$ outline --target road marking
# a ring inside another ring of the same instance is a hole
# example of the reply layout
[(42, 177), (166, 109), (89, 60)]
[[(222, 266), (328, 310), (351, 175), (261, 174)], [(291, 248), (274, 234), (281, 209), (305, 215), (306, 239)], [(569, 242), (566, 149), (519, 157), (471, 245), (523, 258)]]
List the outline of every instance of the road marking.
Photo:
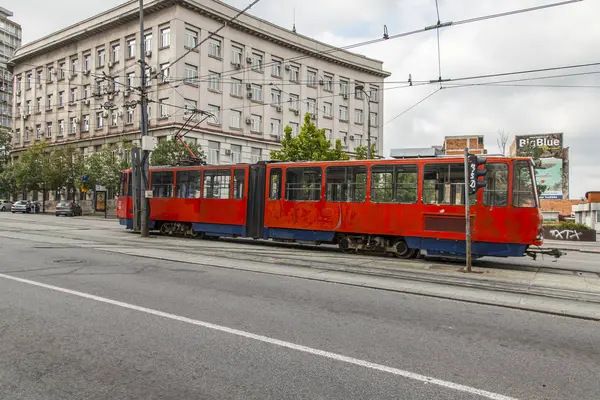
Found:
[(495, 400), (516, 400), (515, 398), (448, 381), (443, 380), (363, 360), (305, 346), (244, 331), (198, 320), (143, 307), (94, 295), (17, 277), (0, 273), (1, 278), (52, 290), (124, 308), (141, 312), (214, 330), (266, 343), (338, 361), (388, 373), (406, 378), (447, 388)]

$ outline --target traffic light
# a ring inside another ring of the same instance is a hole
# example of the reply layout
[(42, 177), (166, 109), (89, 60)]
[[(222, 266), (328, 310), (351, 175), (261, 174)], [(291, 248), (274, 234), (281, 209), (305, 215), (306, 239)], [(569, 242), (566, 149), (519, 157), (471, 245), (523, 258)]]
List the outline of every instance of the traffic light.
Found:
[(475, 155), (470, 154), (468, 157), (468, 172), (469, 182), (468, 182), (470, 194), (476, 194), (480, 188), (484, 188), (486, 184), (484, 180), (479, 180), (480, 177), (485, 177), (488, 171), (484, 168), (479, 170), (479, 165), (486, 165), (487, 159), (483, 157), (479, 157)]

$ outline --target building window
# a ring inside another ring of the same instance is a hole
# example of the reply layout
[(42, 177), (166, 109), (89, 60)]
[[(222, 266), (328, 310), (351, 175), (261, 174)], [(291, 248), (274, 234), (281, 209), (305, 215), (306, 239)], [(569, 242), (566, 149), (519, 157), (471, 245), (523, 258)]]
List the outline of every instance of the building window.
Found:
[(271, 119), (270, 128), (270, 134), (273, 136), (278, 136), (280, 135), (281, 127), (281, 120), (277, 119)]
[(70, 121), (71, 129), (71, 134), (75, 134), (77, 131), (77, 118), (73, 117)]
[[(48, 83), (52, 83), (53, 82), (54, 68), (51, 64), (47, 68), (47, 79)], [(17, 87), (19, 91), (20, 89), (20, 85), (18, 85)]]
[(58, 107), (60, 107), (64, 106), (64, 91), (60, 91), (58, 94)]
[(133, 89), (135, 86), (135, 73), (133, 72), (131, 72), (127, 74), (127, 84), (129, 87), (129, 89)]
[(132, 124), (134, 121), (134, 109), (130, 108), (128, 108), (127, 111), (127, 116), (126, 123), (128, 124)]
[[(144, 36), (144, 49), (146, 53), (150, 53), (152, 49), (152, 33), (146, 33)], [(170, 44), (170, 40), (169, 38), (169, 42)]]
[(347, 96), (348, 92), (348, 81), (346, 80), (342, 80), (341, 78), (340, 83), (340, 94), (344, 96)]
[(22, 89), (22, 78), (19, 76), (16, 81), (16, 90), (20, 92)]
[(271, 104), (279, 106), (281, 103), (281, 90), (271, 89)]
[(231, 145), (232, 161), (233, 164), (236, 164), (241, 162), (241, 151), (242, 153), (241, 145)]
[(290, 66), (290, 82), (298, 82), (299, 76), (299, 67), (297, 66)]
[(152, 83), (151, 70), (151, 68), (149, 67), (145, 69), (145, 85), (146, 87), (150, 87)]
[(38, 112), (41, 112), (41, 109), (42, 99), (43, 98), (39, 97), (37, 98), (36, 99), (36, 110), (34, 111)]
[(232, 58), (231, 63), (235, 65), (238, 64), (240, 64), (241, 66), (242, 61), (243, 49), (239, 47), (235, 46), (232, 46)]
[(360, 86), (364, 87), (364, 84), (360, 82), (356, 81), (354, 87), (355, 85), (355, 94), (354, 92), (355, 99), (363, 100), (363, 90), (365, 89), (359, 89), (359, 85)]
[(42, 129), (41, 124), (37, 124), (36, 127), (36, 140), (37, 140), (41, 139), (42, 135)]
[(120, 77), (118, 76), (116, 76), (112, 78), (112, 88), (114, 92), (118, 92), (120, 89), (121, 84), (120, 81)]
[(370, 86), (370, 101), (373, 102), (378, 102), (378, 98), (379, 88), (376, 86)]
[(103, 48), (101, 48), (97, 50), (97, 67), (104, 67), (105, 63), (105, 49)]
[[(219, 142), (212, 141), (208, 141), (208, 150), (207, 163), (212, 165), (216, 165), (219, 164), (219, 152), (220, 146)], [(205, 189), (205, 195), (206, 193), (206, 187)]]
[(58, 121), (58, 136), (61, 137), (64, 135), (65, 125), (65, 121), (61, 119), (61, 120)]
[(251, 58), (251, 66), (252, 70), (259, 72), (262, 72), (263, 68), (263, 55), (259, 53), (253, 52)]
[(371, 112), (370, 115), (370, 125), (373, 127), (377, 127), (378, 125), (378, 118), (377, 113), (373, 112)]
[(198, 43), (198, 32), (188, 28), (186, 28), (185, 33), (185, 47), (189, 49), (192, 49), (196, 47)]
[(354, 142), (355, 148), (362, 146), (362, 135), (356, 134), (354, 136)]
[(160, 65), (160, 81), (161, 83), (165, 83), (169, 82), (169, 70), (170, 64), (168, 63), (164, 63)]
[(83, 120), (83, 130), (84, 132), (88, 132), (90, 127), (90, 124), (89, 115), (84, 115)]
[(262, 87), (261, 85), (253, 84), (251, 86), (252, 99), (256, 101), (262, 101)]
[(333, 77), (330, 75), (325, 75), (323, 81), (323, 90), (326, 91), (331, 92), (332, 90), (332, 85)]
[(324, 102), (323, 105), (323, 116), (331, 118), (332, 116), (332, 103), (326, 102)]
[(118, 112), (114, 110), (112, 111), (111, 112), (111, 126), (113, 126), (113, 127), (118, 125)]
[(299, 132), (299, 124), (296, 122), (290, 122), (289, 125), (291, 129), (291, 133), (293, 137), (294, 137), (298, 136)]
[(126, 43), (127, 51), (127, 58), (134, 58), (136, 55), (136, 42), (135, 38), (130, 38), (132, 39), (127, 39)]
[(344, 106), (340, 106), (339, 111), (339, 119), (342, 121), (348, 121), (348, 107)]
[[(160, 35), (161, 39), (160, 46), (161, 48), (165, 48), (170, 46), (170, 27), (166, 27), (161, 29), (160, 30)], [(146, 47), (147, 50), (150, 47)]]
[(118, 43), (114, 43), (116, 44), (112, 44), (111, 48), (111, 52), (112, 62), (115, 63), (119, 62), (120, 60), (120, 44)]
[(314, 115), (316, 112), (316, 101), (317, 100), (308, 98), (307, 101), (307, 112)]
[(219, 39), (211, 38), (209, 41), (209, 56), (211, 56), (217, 58), (221, 58), (221, 42)]
[(36, 73), (36, 84), (41, 87), (42, 83), (42, 79), (43, 71), (41, 70), (37, 70)]
[(71, 103), (75, 103), (77, 100), (77, 89), (75, 88), (71, 88), (71, 92), (70, 101)]
[(238, 79), (232, 78), (231, 86), (231, 90), (230, 94), (233, 96), (241, 97), (242, 95), (242, 80)]
[(320, 167), (312, 167), (310, 168), (287, 168), (286, 173), (285, 196), (286, 199), (292, 201), (319, 201), (321, 198), (321, 185), (322, 173)]
[(299, 97), (300, 96), (295, 94), (291, 94), (289, 95), (290, 109), (293, 110), (298, 110)]
[(31, 88), (33, 84), (33, 77), (31, 73), (29, 74), (27, 74), (26, 89), (31, 89)]
[(198, 80), (198, 67), (189, 64), (185, 64), (185, 78), (184, 82), (190, 84), (196, 84)]
[(272, 58), (271, 65), (272, 63), (271, 70), (271, 74), (272, 76), (280, 78), (281, 77), (282, 69), (282, 60), (280, 59)]
[(208, 86), (209, 90), (217, 91), (220, 92), (220, 74), (216, 72), (210, 71), (209, 72), (209, 77)]
[(351, 167), (328, 167), (326, 170), (326, 201), (333, 202), (364, 202), (366, 198), (367, 179), (367, 168), (364, 166), (355, 166)]
[(53, 102), (53, 96), (54, 95), (51, 94), (47, 95), (46, 109), (49, 110), (52, 108)]
[(173, 195), (174, 173), (173, 171), (159, 171), (151, 173), (151, 182), (153, 194), (153, 198), (171, 198)]
[(241, 128), (242, 112), (237, 110), (232, 110), (231, 112), (230, 123), (230, 127), (239, 129)]
[(258, 163), (261, 159), (262, 155), (261, 149), (259, 148), (253, 148), (255, 147), (251, 148), (251, 163), (254, 164)]
[(47, 122), (46, 125), (46, 134), (47, 138), (51, 138), (52, 136), (52, 122)]
[(65, 80), (66, 66), (64, 62), (60, 62), (62, 63), (59, 63), (59, 79), (61, 80)]
[(370, 197), (372, 202), (383, 203), (400, 203), (409, 204), (416, 203), (417, 198), (418, 165), (410, 164), (408, 165), (376, 165), (371, 168), (371, 193)]
[(441, 163), (437, 164), (426, 164), (424, 168), (423, 177), (423, 203), (428, 204), (441, 204), (464, 205), (464, 165), (457, 163)]
[(168, 98), (162, 98), (164, 99), (159, 99), (159, 107), (160, 117), (163, 118), (167, 118), (169, 115), (169, 108), (166, 102), (168, 102)]
[(220, 124), (220, 107), (216, 105), (210, 105), (209, 103), (208, 108), (208, 112), (211, 114), (207, 121), (210, 124), (216, 124), (216, 125)]
[(251, 119), (251, 131), (254, 132), (261, 132), (262, 122), (262, 116), (254, 114), (252, 114)]
[[(189, 99), (185, 99), (185, 104), (184, 106), (185, 110), (184, 115), (189, 115), (193, 114), (197, 112), (197, 102), (194, 100)], [(191, 118), (195, 120), (195, 116)]]
[(97, 112), (96, 115), (96, 128), (102, 128), (103, 126), (103, 112)]
[(27, 115), (31, 112), (31, 102), (29, 99), (25, 104), (24, 114)]
[(312, 70), (309, 70), (307, 73), (307, 84), (308, 86), (315, 87), (317, 84), (317, 72)]
[(91, 54), (86, 54), (83, 56), (84, 66), (84, 71), (90, 71), (91, 69)]
[(355, 120), (354, 122), (358, 124), (362, 124), (363, 122), (363, 110), (357, 109), (355, 109)]

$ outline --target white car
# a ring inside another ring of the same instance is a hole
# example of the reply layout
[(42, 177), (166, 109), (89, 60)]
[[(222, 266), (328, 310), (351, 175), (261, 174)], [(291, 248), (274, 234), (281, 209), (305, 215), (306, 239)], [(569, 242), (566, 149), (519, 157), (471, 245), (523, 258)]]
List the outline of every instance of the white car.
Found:
[(11, 210), (12, 205), (11, 201), (3, 199), (0, 199), (0, 212), (4, 211), (8, 211)]

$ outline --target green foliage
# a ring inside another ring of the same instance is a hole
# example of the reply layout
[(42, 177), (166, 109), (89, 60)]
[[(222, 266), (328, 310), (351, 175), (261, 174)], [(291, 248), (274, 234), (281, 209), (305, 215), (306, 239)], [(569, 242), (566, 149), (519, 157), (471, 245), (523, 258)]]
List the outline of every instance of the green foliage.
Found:
[[(150, 161), (150, 164), (154, 166), (161, 165), (179, 165), (183, 160), (191, 158), (191, 156), (188, 151), (182, 143), (173, 139), (174, 140), (167, 140), (160, 142), (152, 153)], [(205, 159), (205, 155), (200, 145), (187, 143), (187, 145), (197, 157), (204, 161)]]
[(120, 185), (121, 171), (130, 168), (130, 164), (129, 160), (126, 156), (130, 149), (126, 146), (106, 147), (88, 157), (85, 163), (85, 173), (88, 177), (88, 186), (93, 187), (96, 185), (101, 185), (112, 191), (117, 191)]
[(342, 145), (340, 140), (336, 140), (335, 145), (332, 150), (331, 141), (326, 139), (325, 129), (317, 129), (311, 119), (310, 114), (307, 113), (304, 118), (304, 123), (297, 137), (292, 137), (292, 130), (290, 126), (286, 126), (284, 130), (284, 137), (281, 143), (281, 150), (272, 150), (270, 154), (271, 159), (282, 161), (325, 161), (348, 160), (348, 156), (342, 149)]
[(38, 191), (41, 190), (45, 191), (52, 187), (54, 169), (52, 166), (51, 155), (46, 142), (37, 142), (32, 145), (25, 151), (21, 155), (18, 161), (14, 166), (14, 178), (17, 186), (22, 189)]
[(15, 193), (18, 188), (15, 173), (15, 169), (13, 164), (8, 164), (4, 166), (0, 174), (0, 194), (7, 196), (11, 193)]
[[(541, 162), (540, 157), (543, 153), (545, 149), (542, 147), (536, 147), (533, 143), (529, 143), (519, 150), (519, 156), (528, 157), (532, 158), (533, 162), (534, 168), (537, 169), (541, 168)], [(537, 184), (538, 196), (542, 195), (547, 189), (547, 185)]]
[(554, 223), (544, 224), (544, 226), (552, 229), (565, 230), (587, 230), (591, 229), (590, 227), (584, 224), (571, 221), (563, 221), (558, 223)]
[(85, 165), (85, 161), (82, 154), (75, 148), (71, 146), (67, 146), (56, 150), (52, 155), (51, 169), (52, 171), (52, 189), (67, 188), (68, 198), (73, 198), (75, 193), (81, 182), (81, 178), (84, 174), (86, 170)]
[[(368, 157), (368, 146), (360, 146), (355, 149), (356, 159), (359, 160), (367, 159)], [(377, 153), (375, 144), (371, 144), (371, 157), (372, 159), (377, 158)]]
[(5, 130), (0, 130), (0, 174), (4, 167), (8, 164), (9, 160), (9, 154), (11, 150), (12, 142), (12, 134)]

